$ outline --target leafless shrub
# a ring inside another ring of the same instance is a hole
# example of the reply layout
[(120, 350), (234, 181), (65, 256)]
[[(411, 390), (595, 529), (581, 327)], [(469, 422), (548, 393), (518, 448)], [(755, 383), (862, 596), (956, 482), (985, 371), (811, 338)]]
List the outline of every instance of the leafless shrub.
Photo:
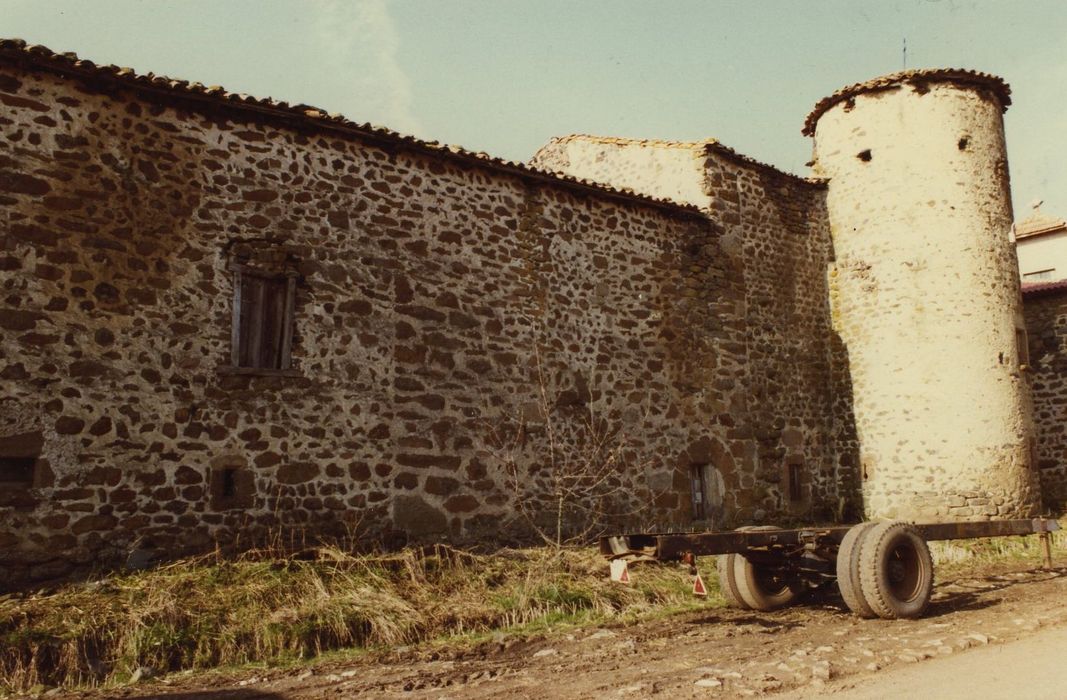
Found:
[(620, 416), (611, 416), (589, 398), (586, 380), (579, 374), (576, 387), (556, 392), (545, 372), (539, 352), (534, 351), (536, 378), (532, 399), (488, 425), (487, 451), (504, 476), (516, 519), (546, 544), (558, 548), (570, 543), (587, 541), (610, 526), (641, 519), (649, 513), (658, 494), (649, 485), (648, 475), (656, 464), (626, 432)]

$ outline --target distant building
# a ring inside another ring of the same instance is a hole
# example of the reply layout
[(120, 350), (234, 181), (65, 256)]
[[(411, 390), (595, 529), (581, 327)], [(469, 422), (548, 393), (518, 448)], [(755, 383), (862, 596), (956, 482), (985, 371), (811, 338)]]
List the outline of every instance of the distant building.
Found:
[(1067, 278), (1067, 221), (1045, 214), (1039, 210), (1039, 202), (1031, 215), (1015, 224), (1016, 246), (1021, 280), (1024, 285), (1035, 283), (1046, 283)]

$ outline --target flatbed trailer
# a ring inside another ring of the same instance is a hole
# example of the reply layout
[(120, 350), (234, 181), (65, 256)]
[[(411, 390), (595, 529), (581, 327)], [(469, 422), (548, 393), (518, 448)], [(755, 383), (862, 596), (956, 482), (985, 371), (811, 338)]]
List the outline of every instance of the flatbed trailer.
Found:
[(1061, 528), (1054, 519), (1026, 519), (914, 524), (901, 521), (875, 521), (849, 525), (784, 529), (771, 526), (744, 527), (736, 530), (689, 533), (641, 533), (601, 537), (599, 545), (602, 554), (614, 562), (625, 562), (622, 566), (613, 566), (613, 572), (625, 569), (625, 563), (640, 561), (678, 561), (689, 565), (694, 575), (696, 556), (718, 555), (717, 566), (721, 591), (731, 606), (759, 610), (772, 610), (791, 603), (806, 588), (836, 582), (848, 607), (861, 617), (916, 618), (924, 614), (932, 593), (933, 565), (927, 541), (1014, 536), (1039, 535), (1043, 542), (1047, 565), (1051, 566), (1050, 533)]

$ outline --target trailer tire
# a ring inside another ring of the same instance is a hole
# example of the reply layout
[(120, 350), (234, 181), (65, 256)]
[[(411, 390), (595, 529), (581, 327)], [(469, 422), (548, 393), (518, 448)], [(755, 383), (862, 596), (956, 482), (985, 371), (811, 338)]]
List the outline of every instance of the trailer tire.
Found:
[(719, 580), (720, 590), (729, 607), (747, 610), (751, 609), (740, 596), (735, 579), (737, 565), (738, 553), (718, 555), (716, 562), (716, 568)]
[(911, 619), (921, 617), (929, 605), (933, 584), (933, 563), (927, 543), (913, 525), (903, 522), (880, 522), (865, 532), (860, 545), (859, 567), (862, 595), (875, 614), (884, 619)]
[[(760, 611), (771, 611), (791, 604), (799, 594), (801, 587), (797, 582), (782, 579), (766, 567), (754, 564), (741, 554), (737, 554), (733, 567), (733, 579), (738, 595), (748, 608)], [(738, 529), (742, 531), (772, 531), (781, 529), (774, 526), (749, 526)]]
[(857, 615), (863, 618), (873, 618), (878, 616), (867, 601), (862, 590), (860, 576), (860, 554), (862, 543), (867, 532), (878, 523), (872, 522), (864, 522), (854, 526), (848, 530), (839, 547), (836, 562), (837, 584), (842, 597), (848, 608)]

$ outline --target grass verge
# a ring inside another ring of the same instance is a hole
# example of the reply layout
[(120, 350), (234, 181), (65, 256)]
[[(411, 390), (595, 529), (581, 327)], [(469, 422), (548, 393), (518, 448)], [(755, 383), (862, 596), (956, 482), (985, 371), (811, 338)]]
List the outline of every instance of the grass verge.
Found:
[[(89, 686), (122, 682), (139, 666), (160, 672), (311, 658), (336, 649), (371, 649), (495, 631), (535, 630), (566, 622), (596, 622), (694, 606), (688, 572), (675, 565), (641, 565), (632, 586), (610, 584), (605, 561), (590, 548), (505, 550), (484, 556), (440, 546), (388, 555), (354, 555), (324, 547), (303, 558), (279, 558), (256, 552), (228, 562), (213, 556), (180, 561), (149, 571), (110, 576), (90, 583), (68, 584), (50, 593), (0, 597), (0, 689), (11, 693), (37, 686)], [(703, 571), (711, 604), (722, 604), (711, 571)]]
[[(256, 551), (231, 561), (212, 556), (183, 560), (156, 569), (66, 585), (47, 593), (0, 596), (0, 695), (41, 686), (93, 686), (123, 683), (138, 666), (164, 672), (260, 664), (285, 664), (327, 655), (336, 650), (373, 650), (426, 642), (453, 644), (501, 631), (519, 635), (540, 633), (563, 626), (637, 620), (722, 604), (712, 557), (701, 558), (701, 572), (710, 594), (705, 602), (691, 597), (692, 580), (684, 567), (651, 563), (634, 568), (632, 586), (610, 584), (605, 561), (590, 548), (502, 550), (486, 556), (440, 546), (388, 555), (354, 555), (324, 547), (294, 559)], [(1039, 538), (1007, 537), (930, 543), (939, 576), (980, 575), (993, 569), (1037, 567), (1045, 556)], [(1067, 557), (1067, 532), (1053, 534), (1053, 556), (1058, 565)]]

